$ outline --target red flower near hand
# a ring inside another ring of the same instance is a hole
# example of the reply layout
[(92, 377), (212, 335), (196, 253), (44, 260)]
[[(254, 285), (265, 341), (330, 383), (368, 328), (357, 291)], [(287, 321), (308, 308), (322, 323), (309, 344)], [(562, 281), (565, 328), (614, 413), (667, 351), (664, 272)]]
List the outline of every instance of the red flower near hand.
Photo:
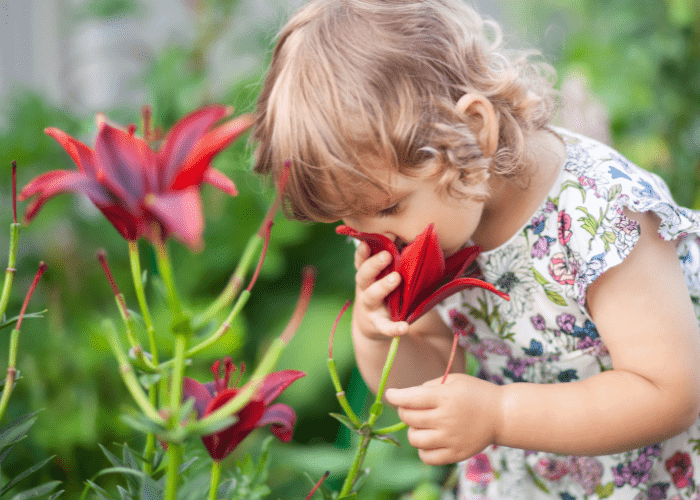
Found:
[(466, 247), (445, 259), (432, 224), (400, 252), (394, 243), (388, 238), (380, 234), (359, 232), (343, 224), (335, 229), (338, 234), (347, 235), (367, 243), (373, 255), (385, 249), (392, 255), (392, 261), (379, 276), (379, 278), (397, 270), (401, 276), (401, 284), (387, 296), (386, 303), (389, 309), (392, 321), (402, 321), (413, 322), (447, 297), (467, 288), (480, 287), (490, 291), (509, 301), (508, 295), (498, 290), (494, 286), (479, 279), (471, 277), (460, 277), (473, 262), (482, 249), (477, 246)]
[[(295, 412), (289, 406), (279, 403), (271, 404), (292, 382), (304, 376), (304, 371), (287, 370), (268, 374), (258, 392), (237, 414), (238, 421), (227, 428), (201, 438), (213, 461), (221, 461), (233, 451), (241, 441), (257, 428), (271, 425), (271, 432), (284, 443), (290, 441), (296, 418)], [(225, 374), (222, 381), (219, 374), (220, 363), (218, 359), (211, 367), (216, 381), (204, 384), (187, 377), (183, 377), (183, 401), (194, 398), (197, 418), (200, 419), (212, 413), (230, 400), (238, 393), (239, 388), (228, 388), (231, 373), (236, 369), (230, 357), (224, 358)]]
[[(200, 247), (204, 223), (198, 188), (202, 182), (207, 182), (233, 196), (237, 194), (235, 186), (224, 174), (209, 166), (212, 158), (249, 128), (252, 122), (252, 116), (242, 115), (210, 131), (215, 123), (232, 112), (225, 106), (211, 106), (195, 111), (176, 123), (167, 135), (158, 151), (153, 151), (145, 140), (133, 135), (133, 126), (127, 131), (108, 124), (102, 115), (98, 115), (98, 133), (94, 150), (58, 129), (48, 128), (44, 131), (58, 141), (78, 166), (78, 171), (54, 170), (38, 176), (25, 186), (20, 195), (21, 200), (37, 195), (25, 214), (25, 224), (33, 219), (45, 202), (58, 194), (69, 192), (85, 194), (101, 211), (124, 238), (133, 242), (143, 236), (152, 239), (164, 239), (173, 234), (193, 249)], [(154, 222), (158, 231), (153, 233)]]
[(666, 461), (666, 468), (673, 478), (674, 483), (677, 488), (684, 488), (689, 485), (692, 480), (694, 472), (691, 459), (689, 454), (678, 451)]

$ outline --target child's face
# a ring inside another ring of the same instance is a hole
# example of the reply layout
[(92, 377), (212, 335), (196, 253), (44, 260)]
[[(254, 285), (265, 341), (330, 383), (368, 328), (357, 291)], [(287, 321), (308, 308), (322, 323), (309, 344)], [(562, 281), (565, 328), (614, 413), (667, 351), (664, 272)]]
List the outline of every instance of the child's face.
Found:
[(436, 178), (415, 179), (397, 174), (392, 177), (393, 195), (389, 196), (379, 190), (367, 194), (369, 209), (364, 213), (344, 218), (342, 222), (361, 232), (381, 233), (396, 243), (399, 249), (412, 242), (430, 223), (434, 224), (440, 245), (446, 257), (453, 254), (466, 245), (477, 228), (481, 219), (484, 203), (440, 195)]

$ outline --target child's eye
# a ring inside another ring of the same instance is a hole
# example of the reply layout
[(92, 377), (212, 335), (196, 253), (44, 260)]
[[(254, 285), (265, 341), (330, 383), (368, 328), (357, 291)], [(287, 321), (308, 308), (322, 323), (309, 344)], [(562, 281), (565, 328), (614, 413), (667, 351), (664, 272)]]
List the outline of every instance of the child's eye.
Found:
[(377, 212), (378, 217), (386, 217), (397, 214), (399, 211), (399, 205), (398, 203), (389, 207), (382, 209)]

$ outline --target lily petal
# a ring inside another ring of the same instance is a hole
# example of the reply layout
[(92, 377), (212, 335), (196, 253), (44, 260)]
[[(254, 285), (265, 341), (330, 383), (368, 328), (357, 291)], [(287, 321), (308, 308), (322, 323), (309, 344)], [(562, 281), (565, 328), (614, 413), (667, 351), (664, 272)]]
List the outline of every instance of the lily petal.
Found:
[(292, 383), (296, 380), (305, 376), (305, 372), (294, 370), (282, 370), (284, 371), (274, 372), (266, 376), (259, 391), (259, 395), (267, 406), (275, 399)]
[(444, 281), (450, 281), (456, 278), (461, 277), (482, 251), (482, 247), (477, 245), (464, 248), (449, 257), (445, 261)]
[(157, 153), (157, 158), (160, 169), (160, 177), (161, 181), (159, 189), (164, 190), (170, 185), (178, 169), (182, 165), (192, 149), (204, 136), (209, 128), (224, 117), (230, 115), (232, 110), (224, 106), (210, 106), (192, 112), (177, 122), (166, 136), (163, 145)]
[(406, 320), (409, 324), (416, 320), (446, 298), (462, 290), (475, 287), (480, 287), (498, 295), (505, 300), (510, 300), (509, 296), (497, 289), (491, 284), (475, 278), (458, 278), (444, 285), (421, 302), (415, 308)]
[(166, 237), (171, 234), (175, 234), (194, 251), (202, 248), (202, 235), (204, 228), (204, 220), (200, 196), (196, 186), (185, 190), (172, 192), (158, 195), (151, 193), (145, 197), (145, 204), (148, 209), (162, 225)]
[(406, 319), (410, 312), (421, 302), (440, 284), (445, 268), (444, 257), (434, 230), (434, 225), (430, 224), (419, 236), (402, 251), (398, 270), (404, 281), (402, 288), (402, 302), (399, 317), (394, 321)]
[(249, 114), (240, 116), (213, 130), (200, 139), (190, 152), (186, 159), (179, 168), (169, 189), (178, 190), (194, 185), (198, 185), (202, 182), (205, 172), (214, 156), (245, 132), (253, 124), (253, 116)]
[(80, 171), (53, 170), (38, 176), (22, 189), (19, 199), (24, 200), (37, 194), (37, 198), (25, 211), (25, 222), (30, 222), (46, 202), (56, 195), (68, 192), (87, 195), (95, 204), (107, 202), (109, 198), (103, 187), (93, 179)]
[[(216, 433), (202, 437), (203, 442), (213, 460), (220, 461), (231, 453), (236, 446), (256, 428), (258, 422), (264, 413), (265, 409), (265, 405), (261, 399), (253, 399), (237, 413), (238, 421), (230, 427)], [(206, 406), (205, 415), (211, 414), (214, 411), (222, 406), (235, 396), (239, 392), (235, 389), (225, 389), (217, 394), (217, 396)]]
[(84, 144), (57, 128), (50, 127), (45, 129), (45, 133), (55, 139), (71, 157), (81, 172), (85, 172), (93, 176), (96, 174), (94, 151)]
[(194, 407), (197, 414), (197, 418), (201, 419), (205, 412), (207, 406), (214, 396), (205, 385), (195, 380), (188, 377), (183, 377), (183, 392), (182, 401), (184, 402), (191, 398), (195, 398), (195, 403)]
[(238, 192), (233, 181), (220, 171), (210, 166), (205, 172), (203, 181), (210, 184), (231, 196), (237, 196)]
[(155, 169), (155, 156), (153, 152), (143, 140), (108, 124), (103, 121), (96, 141), (95, 152), (97, 159), (97, 180), (107, 185), (121, 199), (127, 204), (130, 210), (136, 211), (139, 202), (147, 192), (147, 169)]
[(289, 442), (293, 435), (293, 430), (296, 420), (296, 414), (292, 408), (282, 403), (277, 403), (267, 408), (265, 412), (258, 422), (256, 427), (262, 427), (266, 425), (271, 425), (270, 431), (282, 442)]

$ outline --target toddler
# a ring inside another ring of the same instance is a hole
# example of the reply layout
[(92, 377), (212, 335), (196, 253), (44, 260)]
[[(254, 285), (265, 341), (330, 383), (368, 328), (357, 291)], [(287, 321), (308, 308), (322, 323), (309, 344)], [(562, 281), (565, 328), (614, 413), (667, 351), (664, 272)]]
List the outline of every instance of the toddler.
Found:
[[(355, 250), (356, 288), (352, 333), (358, 367), (368, 386), (375, 391), (392, 336), (402, 337), (385, 396), (408, 426), (408, 438), (426, 464), (460, 463), (460, 499), (699, 499), (693, 471), (700, 463), (700, 306), (700, 215), (675, 205), (664, 182), (598, 142), (550, 125), (555, 99), (552, 68), (533, 59), (536, 54), (503, 50), (498, 26), (484, 19), (459, 0), (310, 0), (282, 29), (259, 101), (253, 136), (258, 143), (255, 171), (277, 177), (287, 159), (292, 165), (286, 192), (286, 213), (299, 220), (328, 222), (341, 221), (359, 231), (384, 234), (402, 248), (432, 223), (446, 256), (475, 243), (484, 249), (477, 260), (485, 280), (510, 295), (510, 302), (477, 287), (454, 295), (412, 324), (391, 321), (383, 299), (399, 284), (397, 272), (377, 279), (391, 258), (387, 251), (372, 255), (364, 242)], [(480, 361), (479, 377), (467, 376), (463, 354), (442, 386), (440, 382), (455, 335), (459, 335), (460, 349)]]

